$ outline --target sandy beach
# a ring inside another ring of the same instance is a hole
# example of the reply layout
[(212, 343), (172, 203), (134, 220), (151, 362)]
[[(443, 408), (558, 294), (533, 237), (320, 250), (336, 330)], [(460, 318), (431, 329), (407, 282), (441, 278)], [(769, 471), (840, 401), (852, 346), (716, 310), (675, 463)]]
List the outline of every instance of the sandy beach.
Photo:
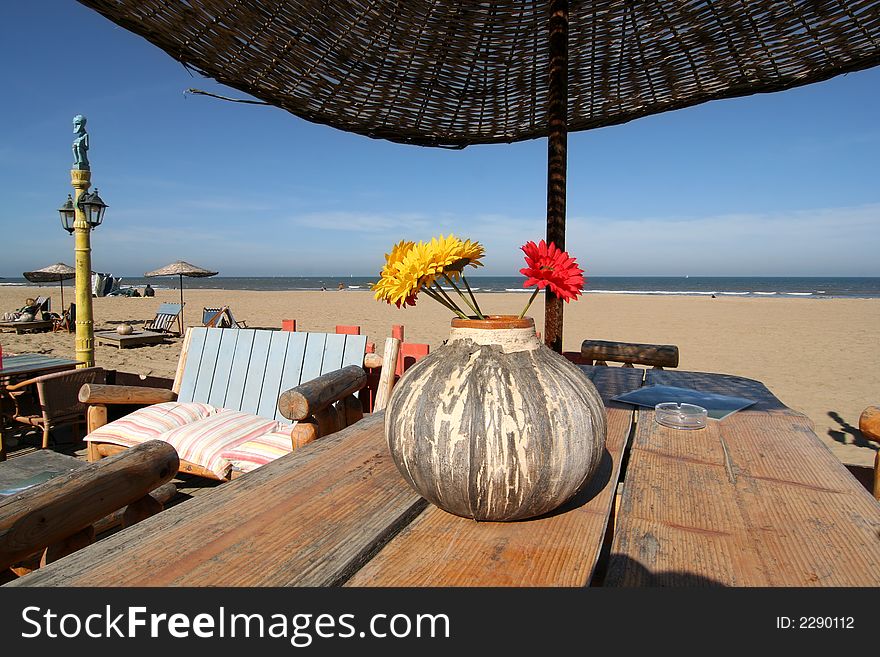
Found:
[[(858, 417), (866, 406), (880, 402), (880, 352), (877, 348), (880, 323), (880, 299), (804, 299), (613, 295), (589, 295), (565, 307), (564, 351), (579, 351), (581, 342), (588, 338), (678, 345), (680, 352), (679, 369), (733, 374), (760, 380), (787, 405), (811, 418), (819, 437), (842, 462), (863, 465), (872, 465), (875, 451), (857, 432)], [(230, 305), (237, 319), (246, 321), (249, 327), (281, 328), (282, 319), (295, 319), (299, 331), (334, 332), (336, 324), (359, 325), (379, 349), (395, 324), (405, 325), (405, 340), (439, 346), (448, 334), (450, 313), (428, 298), (421, 299), (416, 307), (400, 310), (375, 301), (367, 290), (283, 292), (185, 289), (185, 325), (199, 325), (203, 307)], [(96, 363), (108, 368), (156, 376), (174, 376), (182, 340), (173, 338), (167, 344), (121, 350), (108, 346), (96, 347)], [(178, 290), (158, 290), (155, 298), (109, 297), (93, 299), (97, 330), (110, 329), (126, 320), (137, 326), (153, 318), (160, 302), (179, 300)], [(4, 331), (0, 336), (3, 354), (34, 352), (74, 357), (74, 335), (52, 332), (18, 335)], [(38, 287), (0, 287), (0, 311), (15, 310), (28, 297), (51, 294), (54, 311), (61, 310), (58, 285)], [(495, 293), (478, 297), (486, 313), (520, 313), (528, 295), (513, 293)], [(544, 308), (539, 295), (529, 312), (541, 331)], [(73, 299), (73, 286), (65, 288), (65, 304)]]

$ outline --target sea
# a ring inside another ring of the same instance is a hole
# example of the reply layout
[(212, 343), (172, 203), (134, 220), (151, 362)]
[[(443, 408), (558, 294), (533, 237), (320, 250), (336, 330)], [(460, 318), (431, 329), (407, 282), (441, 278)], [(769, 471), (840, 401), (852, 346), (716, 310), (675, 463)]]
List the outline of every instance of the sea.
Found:
[[(625, 276), (601, 277), (587, 277), (584, 294), (657, 295), (686, 296), (809, 298), (815, 299), (834, 298), (880, 298), (880, 277), (716, 277), (682, 276), (675, 277)], [(337, 290), (368, 291), (377, 278), (346, 275), (334, 277), (234, 277), (183, 278), (184, 289), (221, 289), (275, 291), (294, 290)], [(482, 293), (513, 292), (529, 293), (533, 290), (522, 288), (524, 277), (469, 276), (468, 280), (473, 290)], [(155, 289), (178, 289), (178, 278), (123, 277), (120, 286), (142, 288), (149, 282)], [(0, 285), (9, 286), (32, 285), (22, 278), (0, 278)], [(68, 280), (64, 286), (72, 286), (73, 282)], [(43, 285), (57, 287), (57, 283)]]

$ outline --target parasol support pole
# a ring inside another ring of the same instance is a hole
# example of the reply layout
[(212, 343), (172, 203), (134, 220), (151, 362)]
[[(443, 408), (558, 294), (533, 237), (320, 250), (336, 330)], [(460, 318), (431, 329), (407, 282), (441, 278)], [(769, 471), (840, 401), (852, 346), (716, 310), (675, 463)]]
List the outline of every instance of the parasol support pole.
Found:
[(75, 210), (74, 234), (75, 242), (75, 295), (77, 309), (75, 343), (76, 359), (82, 367), (92, 367), (95, 363), (93, 310), (92, 304), (90, 226), (83, 211), (79, 205), (79, 199), (90, 187), (90, 170), (71, 169), (71, 183), (75, 190), (74, 206)]
[[(559, 249), (565, 250), (566, 186), (567, 162), (568, 48), (568, 0), (550, 0), (549, 41), (548, 136), (548, 169), (547, 224), (546, 241), (555, 243)], [(545, 344), (558, 353), (562, 353), (563, 321), (563, 300), (556, 296), (548, 286), (545, 290), (545, 320), (544, 324)]]
[(184, 311), (183, 288), (182, 281), (183, 275), (179, 273), (179, 283), (181, 312), (178, 316), (179, 335), (183, 338), (183, 317)]

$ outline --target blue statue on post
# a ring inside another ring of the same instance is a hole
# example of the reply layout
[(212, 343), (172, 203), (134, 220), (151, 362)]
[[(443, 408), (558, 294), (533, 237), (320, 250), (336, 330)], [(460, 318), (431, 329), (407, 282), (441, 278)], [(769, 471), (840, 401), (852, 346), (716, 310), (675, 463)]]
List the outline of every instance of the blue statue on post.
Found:
[(90, 170), (87, 154), (89, 143), (88, 134), (85, 129), (86, 121), (86, 117), (78, 114), (73, 119), (73, 123), (74, 133), (78, 136), (73, 140), (72, 148), (74, 159), (73, 169), (81, 170)]

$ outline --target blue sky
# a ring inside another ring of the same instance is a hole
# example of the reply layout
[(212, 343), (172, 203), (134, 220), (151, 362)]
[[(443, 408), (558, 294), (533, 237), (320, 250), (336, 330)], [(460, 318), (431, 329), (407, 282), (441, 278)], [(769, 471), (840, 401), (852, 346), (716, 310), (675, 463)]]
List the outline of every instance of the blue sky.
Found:
[[(183, 93), (190, 86), (238, 98), (243, 95), (187, 71), (159, 49), (72, 0), (34, 0), (5, 6), (3, 98), (0, 110), (5, 134), (0, 143), (0, 171), (5, 189), (0, 221), (3, 246), (0, 276), (12, 276), (59, 261), (73, 263), (73, 240), (60, 227), (57, 210), (70, 190), (72, 117), (80, 112), (88, 118), (92, 180), (109, 206), (104, 224), (93, 233), (93, 269), (131, 277), (179, 259), (220, 271), (221, 276), (297, 276), (374, 275), (382, 265), (383, 255), (397, 239), (424, 239), (451, 232), (486, 244), (485, 275), (517, 275), (523, 241), (544, 237), (546, 197), (546, 140), (473, 147), (458, 151), (397, 145), (309, 123), (277, 108), (237, 104)], [(785, 92), (718, 101), (613, 127), (569, 134), (567, 248), (591, 275), (880, 276), (880, 188), (877, 156), (880, 147), (880, 67)]]

